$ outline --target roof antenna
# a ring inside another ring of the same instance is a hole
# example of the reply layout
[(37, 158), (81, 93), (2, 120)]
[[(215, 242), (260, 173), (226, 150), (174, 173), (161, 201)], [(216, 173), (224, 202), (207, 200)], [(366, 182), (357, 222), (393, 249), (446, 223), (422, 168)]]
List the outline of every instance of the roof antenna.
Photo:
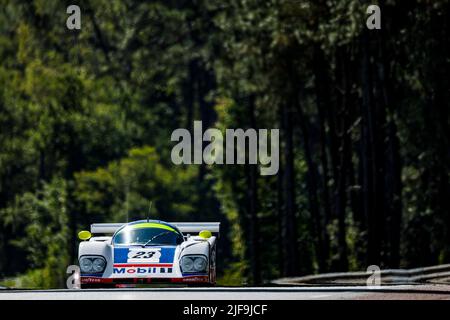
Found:
[(149, 206), (149, 208), (147, 218), (147, 222), (149, 222), (150, 218), (151, 211), (152, 205), (152, 201), (150, 201)]

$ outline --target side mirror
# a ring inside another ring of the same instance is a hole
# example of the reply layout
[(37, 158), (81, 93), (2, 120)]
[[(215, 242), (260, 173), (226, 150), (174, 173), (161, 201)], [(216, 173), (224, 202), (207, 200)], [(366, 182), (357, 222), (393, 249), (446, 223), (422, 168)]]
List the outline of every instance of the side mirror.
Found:
[(211, 237), (212, 235), (212, 233), (208, 230), (203, 230), (199, 232), (199, 236), (205, 239), (207, 239)]
[(88, 231), (80, 231), (78, 234), (78, 238), (81, 240), (85, 241), (90, 239), (92, 236), (92, 234)]

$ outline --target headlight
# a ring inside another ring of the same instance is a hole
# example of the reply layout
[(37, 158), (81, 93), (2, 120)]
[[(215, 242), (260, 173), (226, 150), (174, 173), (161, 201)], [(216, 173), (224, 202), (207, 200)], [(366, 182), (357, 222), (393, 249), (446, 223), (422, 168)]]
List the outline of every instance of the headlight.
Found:
[(205, 272), (206, 270), (207, 265), (207, 261), (206, 257), (202, 256), (186, 256), (182, 258), (181, 262), (181, 266), (182, 272), (188, 272), (186, 273), (193, 272)]
[(194, 261), (194, 267), (195, 271), (201, 272), (199, 271), (205, 271), (206, 269), (206, 259), (202, 257), (196, 257)]
[(105, 266), (105, 260), (101, 258), (97, 258), (93, 260), (92, 267), (94, 272), (102, 272), (104, 270)]
[(192, 272), (194, 269), (194, 261), (189, 257), (183, 257), (181, 265), (183, 273), (184, 272)]
[(81, 272), (86, 273), (91, 273), (89, 272), (95, 273), (99, 273), (103, 272), (106, 266), (106, 262), (104, 258), (103, 257), (89, 256), (85, 256), (80, 258), (80, 266)]
[(80, 268), (82, 272), (91, 272), (93, 264), (91, 259), (87, 258), (82, 258), (80, 261)]

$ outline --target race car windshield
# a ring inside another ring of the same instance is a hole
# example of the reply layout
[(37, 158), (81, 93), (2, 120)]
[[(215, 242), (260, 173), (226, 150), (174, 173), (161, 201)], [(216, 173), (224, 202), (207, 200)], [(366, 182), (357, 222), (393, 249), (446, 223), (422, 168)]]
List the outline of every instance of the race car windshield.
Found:
[(125, 228), (118, 232), (114, 238), (114, 244), (129, 245), (143, 245), (147, 246), (156, 245), (176, 245), (182, 242), (182, 236), (178, 232), (170, 230), (159, 228)]

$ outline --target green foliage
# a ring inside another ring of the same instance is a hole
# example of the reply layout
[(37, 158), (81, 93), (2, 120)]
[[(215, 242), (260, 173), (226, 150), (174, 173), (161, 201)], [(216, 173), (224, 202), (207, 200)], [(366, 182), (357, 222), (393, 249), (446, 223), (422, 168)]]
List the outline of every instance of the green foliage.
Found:
[(67, 209), (67, 187), (64, 180), (54, 179), (50, 184), (44, 184), (42, 188), (35, 193), (26, 193), (19, 197), (16, 197), (14, 205), (0, 211), (2, 219), (7, 226), (11, 226), (16, 233), (23, 237), (9, 240), (9, 244), (18, 248), (20, 253), (25, 255), (29, 266), (33, 270), (20, 280), (22, 285), (36, 288), (43, 287), (47, 288), (60, 287), (64, 284), (65, 270), (68, 264), (68, 249), (70, 241), (70, 236), (68, 223), (69, 219)]
[[(100, 168), (95, 171), (83, 171), (75, 174), (75, 186), (74, 196), (82, 211), (90, 221), (111, 221), (115, 222), (128, 221), (150, 217), (156, 219), (166, 220), (181, 219), (195, 219), (196, 213), (194, 205), (197, 200), (192, 184), (197, 174), (195, 167), (176, 167), (169, 170), (162, 165), (154, 148), (150, 147), (132, 148), (127, 155), (119, 161), (110, 162), (106, 168)], [(150, 200), (153, 204), (152, 210), (149, 214), (149, 206)]]

